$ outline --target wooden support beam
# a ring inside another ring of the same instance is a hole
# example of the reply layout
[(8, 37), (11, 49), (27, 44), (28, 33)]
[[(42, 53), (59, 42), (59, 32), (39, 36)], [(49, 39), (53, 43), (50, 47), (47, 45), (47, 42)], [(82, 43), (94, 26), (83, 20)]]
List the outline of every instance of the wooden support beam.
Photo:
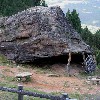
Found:
[(70, 70), (69, 66), (70, 68), (71, 56), (71, 52), (69, 52), (69, 56), (68, 61), (66, 68), (66, 70), (69, 76), (70, 72)]
[(93, 58), (96, 65), (97, 65), (96, 58), (95, 54), (94, 56), (93, 54)]
[(82, 52), (83, 58), (83, 62), (84, 60), (83, 64), (85, 67), (85, 56), (84, 52)]

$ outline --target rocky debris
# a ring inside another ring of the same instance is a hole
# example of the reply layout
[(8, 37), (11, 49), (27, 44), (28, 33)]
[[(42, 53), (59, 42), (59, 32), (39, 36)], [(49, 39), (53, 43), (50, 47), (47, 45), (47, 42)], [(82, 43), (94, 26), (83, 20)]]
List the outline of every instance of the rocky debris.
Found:
[(47, 74), (48, 77), (60, 77), (60, 75), (56, 74)]
[(64, 14), (60, 7), (42, 7), (38, 6), (40, 7), (33, 7), (21, 12), (18, 12), (18, 14), (13, 15), (9, 17), (0, 18), (0, 53), (1, 53), (7, 56), (8, 59), (14, 60), (19, 63), (31, 62), (35, 60), (36, 59), (48, 57), (63, 55), (67, 54), (70, 51), (74, 53), (84, 52), (87, 53), (91, 53), (89, 46), (84, 42), (82, 40), (80, 36), (72, 27), (69, 23), (70, 22), (66, 19)]

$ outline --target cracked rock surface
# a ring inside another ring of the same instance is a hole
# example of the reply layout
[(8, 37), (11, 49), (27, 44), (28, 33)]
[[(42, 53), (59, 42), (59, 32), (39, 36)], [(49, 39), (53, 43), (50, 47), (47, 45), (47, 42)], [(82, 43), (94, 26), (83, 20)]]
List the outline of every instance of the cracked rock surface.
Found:
[(65, 18), (65, 16), (62, 10), (58, 7), (43, 7), (39, 6), (37, 7), (33, 7), (21, 12), (19, 12), (16, 14), (9, 17), (4, 17), (0, 18), (0, 53), (1, 53), (7, 56), (8, 59), (14, 60), (21, 63), (30, 62), (34, 61), (36, 59), (48, 57), (63, 55), (67, 54), (70, 50), (73, 53), (85, 52), (86, 53), (91, 53), (90, 48), (84, 41), (83, 42), (80, 36), (73, 28), (70, 24), (67, 18)]

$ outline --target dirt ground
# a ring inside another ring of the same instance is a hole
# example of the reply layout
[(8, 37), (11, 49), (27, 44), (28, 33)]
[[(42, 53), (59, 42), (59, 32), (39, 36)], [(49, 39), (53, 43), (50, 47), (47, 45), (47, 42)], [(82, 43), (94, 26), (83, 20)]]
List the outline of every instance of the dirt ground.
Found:
[[(71, 69), (70, 74), (71, 72), (71, 76), (66, 76), (65, 67), (65, 65), (63, 65), (55, 64), (51, 66), (50, 69), (44, 68), (46, 69), (38, 68), (33, 68), (29, 67), (29, 68), (17, 66), (18, 67), (10, 67), (4, 66), (0, 66), (0, 74), (3, 76), (11, 78), (10, 77), (16, 78), (15, 77), (15, 75), (20, 72), (31, 72), (33, 74), (31, 78), (31, 81), (29, 82), (21, 82), (20, 84), (23, 84), (25, 87), (34, 88), (38, 90), (43, 91), (48, 93), (55, 92), (61, 92), (72, 93), (89, 94), (93, 94), (100, 93), (100, 85), (93, 85), (91, 82), (87, 81), (86, 76), (84, 78), (79, 75), (79, 73), (80, 69), (76, 66), (75, 66), (72, 68)], [(0, 77), (0, 82), (6, 81), (4, 77)], [(17, 80), (16, 82), (15, 80), (14, 83), (14, 84), (18, 84)], [(13, 82), (10, 82), (8, 79), (9, 83), (13, 83)]]

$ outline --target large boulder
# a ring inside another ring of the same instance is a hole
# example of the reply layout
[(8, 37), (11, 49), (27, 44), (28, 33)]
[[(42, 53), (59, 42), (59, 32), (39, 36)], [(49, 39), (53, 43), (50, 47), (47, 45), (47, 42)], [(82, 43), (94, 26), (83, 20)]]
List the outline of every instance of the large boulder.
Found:
[(68, 54), (69, 50), (70, 51), (73, 53), (85, 52), (86, 53), (91, 53), (89, 46), (84, 42), (82, 40), (79, 34), (73, 29), (68, 20), (69, 19), (66, 19), (64, 14), (60, 7), (42, 7), (38, 6), (40, 7), (33, 7), (26, 10), (18, 13), (9, 17), (4, 17), (0, 18), (0, 53), (1, 53), (7, 56), (8, 59), (11, 59), (21, 63), (27, 62), (31, 62), (35, 60), (36, 59), (56, 56)]

